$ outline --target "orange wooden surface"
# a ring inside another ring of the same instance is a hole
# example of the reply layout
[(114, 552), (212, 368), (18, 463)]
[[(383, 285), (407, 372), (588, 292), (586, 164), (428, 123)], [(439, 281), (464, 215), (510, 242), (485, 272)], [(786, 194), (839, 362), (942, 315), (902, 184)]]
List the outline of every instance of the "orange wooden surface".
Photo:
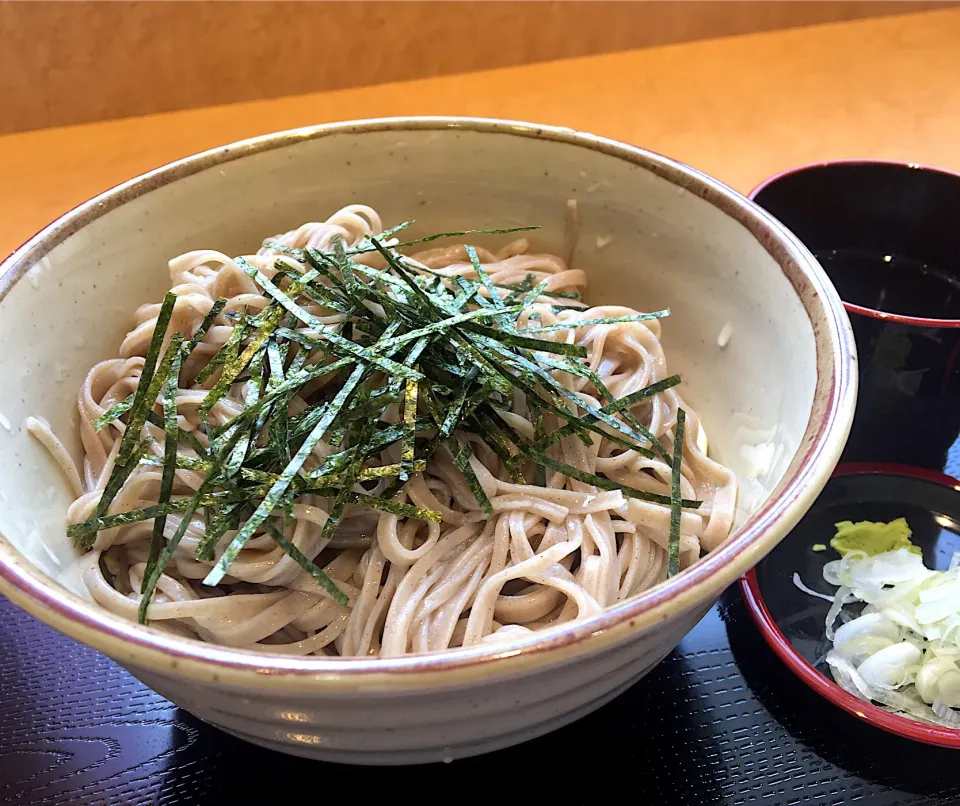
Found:
[(732, 35), (918, 11), (944, 4), (943, 0), (736, 0), (509, 0), (367, 0), (363, 2), (280, 0), (165, 0), (110, 2), (99, 0), (44, 0), (40, 2), (0, 2), (0, 132), (6, 133), (222, 104), (445, 75)]
[(925, 13), (731, 38), (462, 75), (193, 110), (0, 137), (0, 253), (6, 253), (65, 210), (113, 184), (168, 161), (225, 142), (280, 129), (350, 118), (410, 114), (456, 114), (504, 117), (570, 126), (640, 145), (687, 162), (745, 191), (772, 172), (811, 160), (856, 157), (902, 159), (960, 169), (960, 9)]

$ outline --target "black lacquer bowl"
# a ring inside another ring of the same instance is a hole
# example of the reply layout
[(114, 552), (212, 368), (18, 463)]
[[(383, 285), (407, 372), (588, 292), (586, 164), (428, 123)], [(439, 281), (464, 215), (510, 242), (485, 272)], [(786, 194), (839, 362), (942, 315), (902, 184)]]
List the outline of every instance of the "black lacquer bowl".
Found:
[(816, 664), (830, 648), (824, 637), (825, 619), (831, 603), (805, 593), (792, 582), (796, 572), (804, 584), (815, 590), (832, 596), (836, 589), (823, 581), (823, 565), (839, 556), (831, 549), (819, 552), (812, 550), (815, 544), (828, 544), (835, 531), (834, 524), (842, 520), (887, 522), (904, 516), (912, 531), (912, 542), (921, 547), (926, 567), (945, 569), (955, 551), (960, 551), (960, 480), (932, 471), (891, 464), (840, 464), (817, 501), (791, 533), (774, 550), (741, 580), (742, 591), (751, 615), (771, 648), (797, 676), (823, 697), (871, 725), (907, 738), (935, 745), (960, 748), (960, 731), (929, 725), (887, 711), (851, 695), (834, 682), (825, 663)]
[(910, 163), (871, 161), (834, 161), (796, 167), (768, 179), (752, 191), (750, 198), (785, 224), (817, 258), (840, 294), (854, 330), (859, 358), (859, 390), (856, 416), (841, 462), (884, 461), (943, 470), (951, 459), (951, 449), (960, 434), (960, 174)]

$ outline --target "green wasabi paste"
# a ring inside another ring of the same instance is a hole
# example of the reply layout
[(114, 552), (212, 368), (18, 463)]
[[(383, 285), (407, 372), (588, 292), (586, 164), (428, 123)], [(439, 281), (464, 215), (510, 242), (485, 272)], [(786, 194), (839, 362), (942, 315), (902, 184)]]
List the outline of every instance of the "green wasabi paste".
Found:
[(829, 543), (842, 556), (854, 551), (862, 552), (870, 556), (903, 548), (915, 554), (921, 554), (921, 549), (913, 544), (910, 539), (912, 532), (905, 518), (902, 517), (888, 523), (862, 521), (855, 523), (851, 521), (843, 521), (835, 524), (836, 533)]

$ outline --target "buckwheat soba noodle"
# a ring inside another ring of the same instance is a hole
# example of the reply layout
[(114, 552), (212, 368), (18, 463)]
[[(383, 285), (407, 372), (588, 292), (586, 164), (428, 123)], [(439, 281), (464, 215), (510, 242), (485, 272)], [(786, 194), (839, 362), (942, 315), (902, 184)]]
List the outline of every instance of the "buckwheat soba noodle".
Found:
[(504, 640), (599, 613), (686, 568), (730, 534), (737, 490), (734, 473), (707, 456), (700, 423), (679, 393), (660, 343), (662, 311), (644, 314), (622, 306), (589, 307), (580, 299), (589, 278), (557, 255), (535, 254), (517, 229), (497, 252), (470, 246), (472, 231), (403, 243), (405, 224), (385, 231), (374, 209), (351, 204), (329, 218), (269, 239), (255, 255), (233, 258), (212, 250), (191, 251), (169, 261), (172, 289), (162, 303), (141, 305), (117, 356), (91, 368), (77, 398), (83, 459), (80, 467), (46, 426), (35, 420), (28, 427), (59, 461), (75, 492), (67, 531), (83, 551), (82, 577), (95, 602), (115, 613), (176, 634), (228, 646), (295, 655), (399, 656)]

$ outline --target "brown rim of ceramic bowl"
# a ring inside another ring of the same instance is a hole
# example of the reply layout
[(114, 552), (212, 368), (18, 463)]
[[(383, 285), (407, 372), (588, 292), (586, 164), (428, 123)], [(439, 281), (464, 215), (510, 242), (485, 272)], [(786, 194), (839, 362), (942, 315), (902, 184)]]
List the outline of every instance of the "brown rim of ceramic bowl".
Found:
[(267, 135), (219, 147), (179, 160), (124, 183), (76, 207), (37, 234), (0, 265), (0, 303), (34, 263), (75, 232), (121, 204), (177, 180), (248, 155), (333, 135), (390, 131), (459, 130), (568, 143), (618, 158), (651, 172), (701, 198), (742, 224), (780, 265), (809, 316), (815, 336), (818, 374), (811, 417), (804, 434), (801, 453), (795, 456), (774, 496), (741, 527), (736, 538), (726, 542), (684, 573), (588, 620), (561, 625), (535, 637), (506, 643), (389, 659), (292, 657), (229, 648), (163, 634), (119, 617), (69, 592), (39, 573), (0, 533), (0, 592), (41, 620), (118, 660), (160, 673), (218, 683), (302, 691), (371, 691), (374, 687), (411, 688), (472, 682), (497, 674), (516, 673), (606, 647), (643, 628), (653, 628), (677, 614), (692, 611), (714, 597), (756, 563), (796, 523), (815, 498), (835, 466), (850, 429), (856, 396), (856, 356), (851, 327), (837, 294), (810, 253), (773, 218), (727, 186), (687, 166), (645, 150), (575, 130), (511, 121), (445, 117), (382, 118), (323, 125)]

